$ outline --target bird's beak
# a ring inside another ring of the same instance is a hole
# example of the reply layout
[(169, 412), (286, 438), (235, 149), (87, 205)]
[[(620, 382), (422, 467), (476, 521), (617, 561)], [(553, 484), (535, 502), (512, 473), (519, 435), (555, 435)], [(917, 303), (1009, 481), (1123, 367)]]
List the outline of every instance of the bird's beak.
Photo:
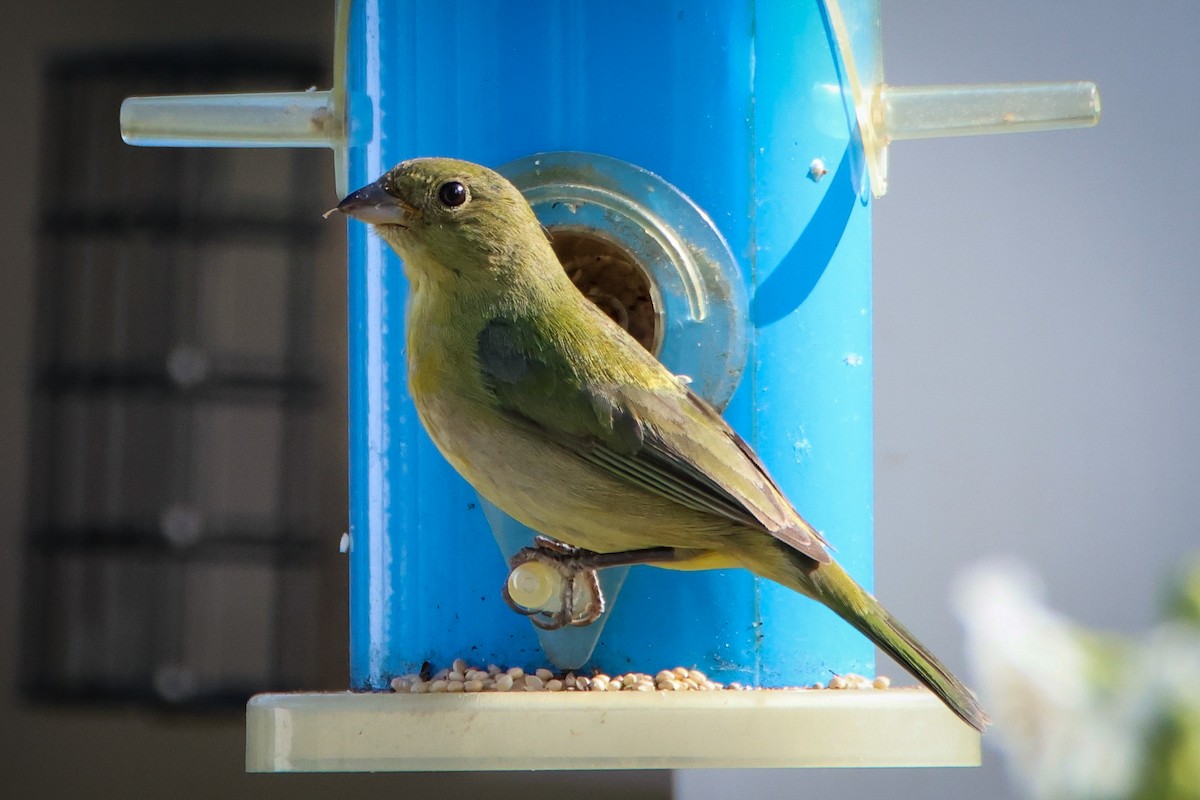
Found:
[(404, 225), (415, 209), (395, 196), (387, 192), (383, 187), (381, 179), (357, 190), (347, 196), (333, 209), (363, 222), (376, 225)]

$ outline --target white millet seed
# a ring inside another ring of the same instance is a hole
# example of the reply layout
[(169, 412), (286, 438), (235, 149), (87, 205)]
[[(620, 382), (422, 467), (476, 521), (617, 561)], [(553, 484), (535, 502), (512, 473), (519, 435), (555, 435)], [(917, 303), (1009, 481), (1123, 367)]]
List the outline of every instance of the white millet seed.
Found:
[(520, 667), (512, 667), (507, 670), (508, 675), (515, 679), (520, 678), (525, 674), (523, 669)]
[(688, 677), (689, 671), (687, 668), (680, 666), (676, 666), (672, 671), (677, 678), (684, 678)]
[(432, 681), (429, 685), (429, 692), (434, 693), (442, 693), (447, 691), (448, 682), (445, 678)]
[(553, 673), (549, 670), (544, 668), (540, 668), (535, 671), (536, 678), (537, 676), (541, 681), (546, 682), (553, 678)]
[(873, 689), (886, 689), (890, 687), (890, 679), (886, 676), (877, 676), (872, 682)]
[(662, 670), (655, 675), (655, 682), (658, 683), (668, 682), (677, 678), (677, 673), (670, 670)]
[(465, 687), (465, 682), (461, 680), (449, 680), (446, 689), (449, 692), (463, 692)]
[(846, 682), (846, 688), (851, 689), (858, 689), (869, 688), (869, 681), (861, 675), (854, 673), (848, 673), (842, 676)]
[(434, 681), (447, 679), (450, 671), (449, 669), (441, 669), (430, 678)]
[(431, 684), (428, 682), (422, 681), (418, 681), (413, 683), (408, 691), (411, 693), (429, 693)]
[(686, 677), (698, 683), (707, 680), (707, 675), (703, 672), (697, 669), (690, 669), (687, 674)]
[(493, 684), (496, 691), (506, 692), (511, 690), (514, 684), (514, 680), (512, 675), (503, 672), (496, 677)]
[(543, 681), (537, 675), (526, 675), (524, 680), (525, 690), (528, 691), (541, 691), (544, 687)]
[(552, 678), (545, 683), (545, 690), (554, 692), (557, 691), (562, 691), (564, 687), (563, 681), (561, 680)]
[(813, 690), (822, 690), (826, 688), (824, 683), (820, 682), (816, 682), (811, 684), (809, 688)]
[(476, 679), (465, 681), (464, 686), (464, 691), (469, 692), (479, 692), (483, 691), (484, 687), (483, 681)]
[(486, 670), (488, 674), (494, 677), (504, 672), (504, 670), (499, 666), (495, 664), (489, 664)]
[(466, 661), (461, 658), (457, 658), (452, 662), (451, 669), (452, 672), (456, 672), (461, 674), (466, 672), (468, 665)]
[(393, 691), (398, 692), (404, 692), (408, 691), (412, 684), (412, 682), (405, 678), (401, 677), (395, 677), (390, 681), (390, 685)]
[(834, 690), (838, 690), (847, 688), (848, 684), (845, 678), (839, 675), (835, 675), (828, 681), (828, 688)]

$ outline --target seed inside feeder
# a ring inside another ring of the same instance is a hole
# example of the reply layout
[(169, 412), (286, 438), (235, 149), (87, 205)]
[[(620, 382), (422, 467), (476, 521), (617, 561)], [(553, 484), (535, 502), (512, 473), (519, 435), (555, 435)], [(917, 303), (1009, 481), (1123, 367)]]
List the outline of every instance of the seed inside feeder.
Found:
[(649, 352), (656, 353), (660, 345), (658, 315), (653, 298), (651, 280), (632, 255), (613, 242), (591, 231), (560, 227), (550, 230), (552, 245), (569, 277), (582, 293), (629, 333)]

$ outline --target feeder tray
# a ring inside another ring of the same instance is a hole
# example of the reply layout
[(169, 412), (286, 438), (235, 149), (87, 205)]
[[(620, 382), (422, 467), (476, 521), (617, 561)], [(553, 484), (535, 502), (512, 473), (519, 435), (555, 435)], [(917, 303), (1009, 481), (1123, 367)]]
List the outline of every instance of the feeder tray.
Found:
[(259, 694), (248, 705), (246, 767), (248, 772), (338, 772), (639, 769), (786, 767), (963, 767), (980, 765), (980, 737), (925, 689), (878, 690), (774, 690), (691, 692), (406, 694), (380, 693)]

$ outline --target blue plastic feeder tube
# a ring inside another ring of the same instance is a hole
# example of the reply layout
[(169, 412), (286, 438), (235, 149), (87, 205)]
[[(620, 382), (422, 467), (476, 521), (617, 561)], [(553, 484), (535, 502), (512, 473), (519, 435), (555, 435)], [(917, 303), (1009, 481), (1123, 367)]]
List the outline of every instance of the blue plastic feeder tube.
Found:
[[(626, 160), (665, 177), (707, 211), (732, 247), (748, 284), (750, 360), (726, 416), (759, 453), (797, 508), (834, 544), (838, 560), (867, 588), (872, 579), (871, 235), (869, 202), (860, 190), (862, 157), (841, 90), (835, 49), (819, 3), (782, 0), (683, 2), (443, 2), (364, 0), (353, 4), (347, 79), (352, 124), (370, 133), (348, 156), (351, 188), (367, 183), (402, 159), (426, 155), (455, 156), (494, 166), (540, 151), (586, 150)], [(351, 679), (353, 688), (385, 688), (391, 677), (463, 657), (475, 664), (538, 665), (546, 663), (529, 622), (506, 607), (498, 593), (508, 571), (472, 489), (444, 462), (421, 428), (405, 387), (405, 279), (393, 254), (357, 222), (349, 223), (351, 567)], [(718, 680), (775, 686), (827, 680), (831, 672), (873, 673), (874, 646), (825, 608), (742, 571), (684, 573), (639, 566), (631, 571), (589, 665), (613, 672), (694, 665)], [(830, 170), (819, 182), (807, 176), (814, 157)]]

